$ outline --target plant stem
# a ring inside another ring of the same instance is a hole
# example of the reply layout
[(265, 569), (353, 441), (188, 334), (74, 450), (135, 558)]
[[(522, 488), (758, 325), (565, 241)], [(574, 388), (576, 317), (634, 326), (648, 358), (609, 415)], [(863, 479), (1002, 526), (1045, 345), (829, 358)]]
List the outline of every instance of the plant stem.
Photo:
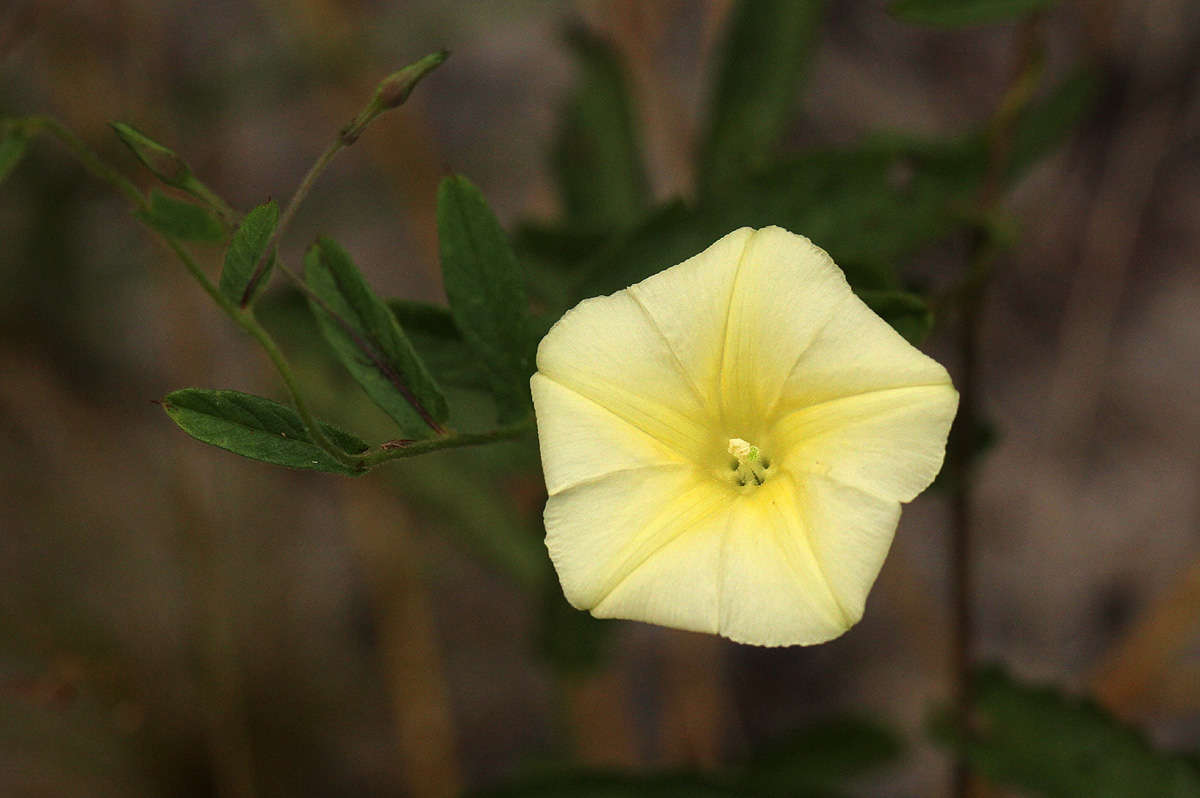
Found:
[[(362, 457), (348, 454), (329, 440), (312, 414), (302, 394), (290, 365), (269, 332), (257, 321), (251, 310), (240, 308), (224, 296), (179, 240), (153, 228), (148, 228), (163, 240), (201, 287), (226, 314), (261, 345), (283, 380), (308, 435), (313, 442), (337, 461), (349, 467), (358, 467)], [(105, 162), (77, 136), (55, 119), (38, 115), (21, 120), (30, 135), (44, 130), (58, 140), (91, 174), (112, 186), (139, 211), (148, 211), (149, 205), (143, 194), (131, 181)]]
[[(327, 148), (312, 165), (291, 197), (280, 216), (279, 220), (255, 267), (251, 278), (248, 282), (247, 286), (257, 286), (266, 268), (272, 253), (276, 250), (278, 243), (299, 207), (310, 192), (316, 181), (340, 150), (345, 148), (346, 144), (338, 136)], [(303, 281), (280, 264), (282, 270), (303, 286)], [(250, 288), (240, 302), (244, 308), (249, 302)]]
[[(1017, 34), (1016, 70), (988, 124), (989, 163), (977, 202), (982, 222), (973, 233), (968, 270), (956, 292), (959, 305), (959, 332), (956, 343), (959, 365), (959, 410), (947, 445), (953, 489), (951, 504), (950, 586), (952, 611), (951, 662), (953, 712), (958, 729), (969, 734), (973, 703), (971, 685), (972, 653), (975, 630), (972, 569), (973, 484), (972, 475), (976, 436), (980, 427), (978, 355), (982, 312), (993, 263), (1002, 248), (988, 223), (1000, 203), (1010, 160), (1015, 127), (1040, 82), (1044, 61), (1040, 37), (1041, 16), (1036, 14), (1025, 20)], [(960, 754), (953, 764), (951, 794), (957, 798), (971, 796), (973, 781), (967, 760)]]
[(482, 432), (468, 433), (452, 433), (439, 437), (414, 441), (395, 441), (382, 444), (379, 448), (359, 456), (364, 467), (370, 468), (391, 460), (410, 457), (445, 449), (458, 448), (516, 439), (533, 430), (535, 426), (535, 418), (531, 415), (517, 422)]

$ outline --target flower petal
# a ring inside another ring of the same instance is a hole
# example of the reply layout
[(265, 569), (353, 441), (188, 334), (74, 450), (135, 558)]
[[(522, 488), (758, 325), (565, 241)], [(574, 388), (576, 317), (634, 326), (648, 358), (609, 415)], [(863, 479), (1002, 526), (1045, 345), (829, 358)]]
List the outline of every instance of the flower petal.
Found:
[(750, 228), (741, 228), (725, 236), (699, 254), (674, 267), (660, 272), (628, 289), (654, 323), (679, 361), (680, 366), (715, 412), (719, 412), (718, 401), (725, 332), (735, 278), (747, 243), (755, 232)]
[(537, 362), (540, 373), (585, 397), (678, 452), (694, 459), (712, 447), (710, 414), (663, 337), (627, 289), (608, 296), (586, 300), (568, 312), (553, 326), (538, 348)]
[(806, 475), (798, 480), (797, 496), (810, 542), (823, 574), (849, 624), (855, 624), (862, 616), (867, 596), (876, 579), (891, 545), (900, 514), (900, 504), (816, 475)]
[(801, 481), (807, 473), (822, 475), (881, 498), (908, 502), (928, 486), (942, 465), (945, 443), (958, 402), (958, 394), (949, 383), (887, 389), (836, 399), (790, 412), (776, 423), (773, 429), (786, 469)]
[(538, 437), (547, 490), (551, 496), (578, 484), (613, 473), (667, 465), (685, 465), (687, 461), (654, 438), (594, 402), (540, 374), (534, 374), (530, 382), (538, 426)]
[[(592, 609), (623, 589), (636, 573), (646, 568), (648, 563), (667, 556), (670, 545), (687, 537), (694, 544), (713, 515), (730, 505), (730, 491), (689, 466), (665, 467), (614, 473), (567, 489), (549, 498), (545, 512), (546, 544), (568, 601), (579, 609)], [(693, 573), (683, 577), (687, 583), (710, 582), (709, 588), (715, 594), (714, 569), (707, 569), (707, 581)], [(679, 611), (679, 624), (690, 618), (692, 598)], [(715, 603), (709, 603), (704, 623), (715, 622)], [(622, 615), (645, 620), (653, 620), (637, 615)], [(673, 593), (668, 585), (663, 586), (667, 593)]]
[(836, 312), (795, 362), (774, 408), (776, 412), (785, 413), (802, 406), (812, 405), (838, 398), (890, 388), (950, 383), (950, 377), (942, 366), (915, 348), (856, 296), (850, 295), (838, 305)]
[(719, 577), (721, 585), (719, 634), (738, 642), (769, 646), (817, 644), (841, 635), (858, 619), (847, 617), (833, 591), (816, 551), (799, 505), (795, 485), (788, 479), (773, 479), (737, 504), (724, 542)]
[[(571, 555), (581, 575), (595, 569), (597, 562), (610, 563), (614, 547), (622, 550), (619, 567), (604, 567), (606, 585), (593, 588), (586, 602), (577, 602), (565, 576), (563, 583), (571, 602), (586, 609), (594, 596), (603, 596), (591, 608), (595, 617), (632, 619), (700, 632), (717, 633), (739, 642), (769, 646), (820, 643), (842, 634), (857, 618), (843, 612), (805, 528), (794, 483), (786, 479), (773, 480), (753, 495), (739, 496), (716, 485), (716, 492), (707, 489), (702, 485), (661, 506), (656, 519), (646, 529), (614, 546), (611, 539), (587, 554), (577, 550), (578, 538), (572, 538)], [(560, 551), (554, 559), (560, 575), (574, 573)], [(643, 486), (649, 496), (670, 486), (660, 484)], [(564, 517), (577, 516), (580, 508), (561, 506)], [(627, 479), (624, 497), (635, 495)], [(862, 603), (851, 590), (852, 607)], [(605, 536), (597, 535), (592, 541), (603, 541)]]
[(721, 392), (726, 423), (735, 429), (752, 428), (779, 395), (798, 358), (806, 350), (843, 301), (853, 295), (845, 279), (828, 255), (806, 238), (775, 226), (757, 230), (747, 243), (731, 297), (725, 328), (721, 376)]

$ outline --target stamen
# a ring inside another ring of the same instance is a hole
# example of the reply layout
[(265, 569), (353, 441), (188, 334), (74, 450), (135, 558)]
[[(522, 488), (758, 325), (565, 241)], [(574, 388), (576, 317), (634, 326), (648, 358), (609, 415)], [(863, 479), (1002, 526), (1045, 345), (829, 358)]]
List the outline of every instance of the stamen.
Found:
[(756, 486), (764, 484), (767, 470), (771, 467), (769, 458), (763, 457), (760, 449), (756, 446), (741, 438), (730, 438), (728, 444), (727, 451), (737, 459), (731, 463), (731, 470), (739, 487), (750, 485)]

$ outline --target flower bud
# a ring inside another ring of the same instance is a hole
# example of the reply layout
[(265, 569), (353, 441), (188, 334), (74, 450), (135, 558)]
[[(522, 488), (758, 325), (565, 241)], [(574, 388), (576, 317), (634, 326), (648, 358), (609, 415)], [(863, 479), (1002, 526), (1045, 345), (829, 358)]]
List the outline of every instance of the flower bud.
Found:
[(110, 122), (111, 127), (139, 160), (144, 165), (164, 183), (173, 187), (185, 189), (192, 184), (194, 177), (187, 163), (173, 151), (156, 142), (130, 125), (119, 122)]

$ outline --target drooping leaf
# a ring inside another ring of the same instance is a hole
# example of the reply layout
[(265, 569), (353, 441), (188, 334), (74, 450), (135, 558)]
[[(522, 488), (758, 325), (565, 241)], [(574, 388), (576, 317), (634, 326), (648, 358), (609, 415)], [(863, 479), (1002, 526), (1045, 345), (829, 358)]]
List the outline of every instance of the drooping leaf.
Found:
[(29, 141), (28, 135), (14, 123), (0, 129), (0, 183), (2, 183), (18, 164), (26, 151)]
[(693, 206), (677, 202), (659, 208), (639, 226), (615, 241), (595, 256), (579, 286), (580, 297), (613, 292), (688, 258), (735, 228), (777, 225), (806, 236), (831, 254), (856, 290), (898, 290), (894, 267), (896, 262), (948, 234), (961, 222), (961, 206), (970, 202), (986, 170), (986, 151), (974, 141), (934, 143), (882, 138), (856, 149), (811, 153), (736, 183)]
[(123, 122), (111, 122), (110, 126), (138, 159), (144, 165), (164, 183), (173, 187), (186, 190), (191, 188), (194, 176), (188, 164), (177, 153), (154, 140), (133, 126)]
[[(341, 474), (356, 474), (313, 443), (307, 434), (299, 417), (291, 408), (268, 399), (232, 390), (209, 390), (189, 388), (175, 391), (164, 397), (163, 408), (179, 427), (196, 439), (251, 459), (295, 469), (322, 471)], [(335, 444), (351, 455), (367, 450), (367, 444), (351, 434), (321, 423), (322, 432)]]
[(224, 266), (220, 278), (219, 287), (223, 295), (233, 304), (246, 306), (266, 284), (275, 261), (274, 254), (265, 261), (263, 272), (256, 273), (257, 266), (270, 240), (278, 221), (279, 211), (277, 204), (272, 200), (251, 210), (244, 218), (233, 236), (225, 257)]
[(1009, 159), (1008, 179), (1016, 180), (1035, 163), (1058, 148), (1091, 109), (1099, 95), (1101, 86), (1099, 78), (1093, 70), (1081, 69), (1068, 77), (1044, 98), (1031, 104), (1022, 115), (1015, 128)]
[(873, 311), (885, 320), (911, 343), (917, 345), (923, 342), (933, 328), (933, 312), (926, 301), (918, 295), (902, 291), (874, 290), (859, 290), (858, 295)]
[(944, 716), (935, 723), (935, 736), (964, 752), (973, 767), (995, 783), (1016, 787), (1046, 798), (1146, 798), (1197, 798), (1200, 794), (1200, 772), (1188, 759), (1153, 749), (1139, 733), (1116, 720), (1092, 702), (1067, 696), (1055, 688), (1026, 685), (997, 668), (981, 669), (973, 683), (976, 717), (969, 732), (954, 728)]
[(584, 29), (575, 29), (568, 38), (577, 67), (576, 84), (564, 107), (553, 158), (555, 173), (568, 224), (576, 229), (605, 230), (626, 225), (636, 220), (644, 209), (647, 201), (647, 186), (628, 78), (617, 54), (607, 42)]
[(218, 241), (225, 235), (221, 223), (204, 208), (189, 202), (168, 196), (155, 189), (151, 191), (148, 210), (138, 212), (138, 216), (147, 224), (165, 235), (181, 240), (201, 241), (208, 242)]
[(375, 294), (344, 250), (329, 238), (320, 238), (308, 251), (305, 258), (306, 282), (315, 296), (309, 296), (310, 306), (326, 339), (339, 359), (372, 400), (394, 420), (407, 438), (417, 439), (429, 436), (447, 418), (448, 410), (444, 396), (386, 305)]
[(904, 748), (896, 734), (875, 722), (856, 717), (835, 717), (817, 723), (777, 741), (770, 743), (754, 753), (746, 764), (740, 768), (740, 782), (756, 794), (772, 796), (791, 796), (809, 790), (839, 787), (849, 779), (866, 774), (895, 763)]
[(890, 13), (898, 18), (911, 23), (948, 28), (955, 28), (1009, 22), (1051, 6), (1056, 0), (896, 0), (887, 7)]
[(479, 189), (460, 175), (444, 179), (438, 191), (438, 230), (444, 285), (454, 319), (464, 338), (482, 359), (490, 374), (502, 422), (522, 417), (531, 405), (528, 380), (534, 369), (535, 341), (520, 266), (505, 234)]
[(823, 0), (742, 0), (733, 6), (717, 65), (717, 73), (709, 102), (707, 127), (700, 151), (699, 173), (702, 193), (711, 195), (733, 181), (759, 169), (771, 161), (796, 105), (801, 76), (814, 48), (824, 7)]
[(388, 299), (387, 304), (416, 351), (440, 385), (487, 391), (491, 384), (489, 375), (477, 355), (464, 339), (449, 309), (426, 303), (402, 299)]

